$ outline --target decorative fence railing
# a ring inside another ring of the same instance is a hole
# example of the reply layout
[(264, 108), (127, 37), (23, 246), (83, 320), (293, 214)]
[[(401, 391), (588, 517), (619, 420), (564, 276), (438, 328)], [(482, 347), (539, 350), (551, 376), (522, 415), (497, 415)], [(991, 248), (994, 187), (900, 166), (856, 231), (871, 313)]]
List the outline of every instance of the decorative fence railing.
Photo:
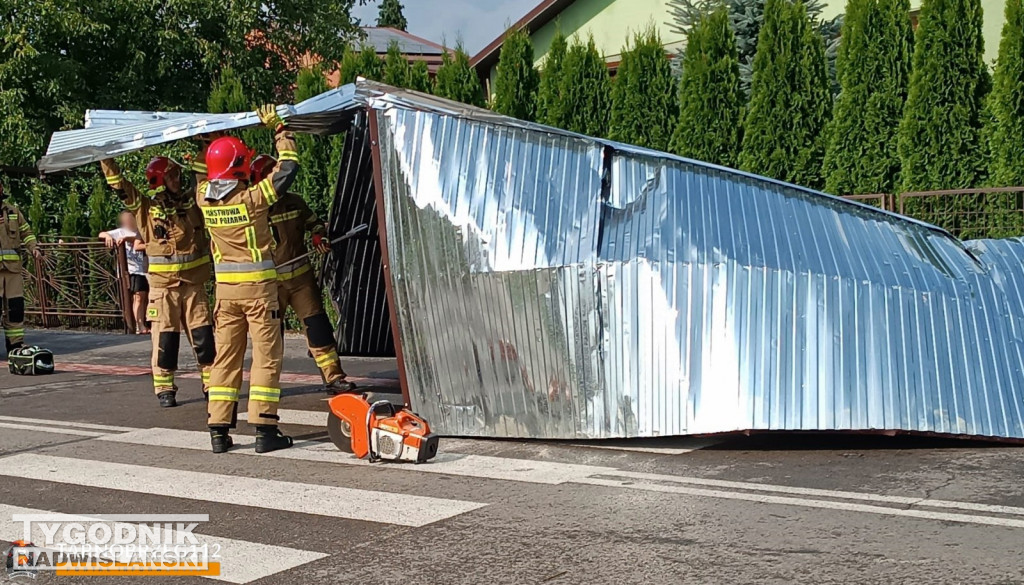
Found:
[(41, 258), (29, 258), (24, 269), (25, 281), (26, 317), (29, 323), (42, 327), (93, 328), (130, 332), (136, 330), (129, 289), (126, 254), (123, 247), (108, 248), (101, 242), (63, 239), (57, 242), (40, 242)]
[[(86, 328), (134, 332), (136, 327), (128, 278), (126, 253), (123, 247), (107, 248), (103, 242), (81, 238), (62, 238), (57, 241), (40, 241), (41, 258), (28, 257), (24, 268), (26, 308), (26, 320), (32, 325), (47, 328)], [(298, 332), (302, 326), (290, 311), (286, 316), (286, 328)], [(322, 257), (315, 254), (310, 258), (318, 274), (323, 264)], [(325, 309), (334, 321), (334, 308), (325, 296)], [(214, 288), (211, 280), (207, 288), (212, 304)]]

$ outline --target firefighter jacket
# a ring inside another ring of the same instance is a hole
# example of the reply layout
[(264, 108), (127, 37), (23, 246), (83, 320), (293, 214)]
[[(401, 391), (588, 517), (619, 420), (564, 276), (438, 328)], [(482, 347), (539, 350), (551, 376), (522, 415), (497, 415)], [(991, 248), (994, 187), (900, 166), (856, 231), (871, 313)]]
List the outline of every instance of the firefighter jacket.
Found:
[(37, 244), (35, 235), (19, 208), (9, 201), (4, 200), (0, 205), (0, 247), (0, 261), (2, 261), (2, 272), (14, 272), (20, 274), (22, 270), (22, 260), (19, 253), (24, 246), (30, 253), (34, 253)]
[[(209, 243), (203, 228), (202, 215), (196, 207), (192, 188), (177, 196), (162, 190), (146, 197), (129, 181), (123, 177), (115, 161), (108, 159), (100, 162), (108, 184), (117, 191), (126, 208), (135, 215), (142, 240), (146, 243), (150, 285), (159, 288), (177, 287), (180, 283), (193, 284), (204, 284), (210, 277)], [(202, 161), (192, 167), (197, 171), (197, 181), (206, 177), (201, 171)]]
[(254, 185), (236, 181), (224, 180), (199, 183), (196, 197), (212, 240), (217, 294), (218, 298), (238, 300), (266, 297), (277, 298), (277, 273), (274, 255), (275, 244), (269, 224), (270, 209), (293, 183), (299, 170), (294, 135), (286, 129), (281, 129), (275, 135), (278, 163), (267, 177)]
[(296, 262), (291, 261), (308, 253), (305, 237), (306, 232), (323, 237), (326, 235), (326, 229), (317, 216), (309, 207), (302, 197), (289, 191), (270, 208), (269, 220), (276, 245), (274, 257), (279, 268), (279, 280), (290, 280), (309, 272), (312, 268), (308, 256)]

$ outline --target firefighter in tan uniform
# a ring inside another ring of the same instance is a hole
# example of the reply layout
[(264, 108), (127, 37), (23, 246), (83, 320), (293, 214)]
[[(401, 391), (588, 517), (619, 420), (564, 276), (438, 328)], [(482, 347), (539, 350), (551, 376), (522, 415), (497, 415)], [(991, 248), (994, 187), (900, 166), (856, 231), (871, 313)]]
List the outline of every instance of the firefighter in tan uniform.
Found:
[[(346, 380), (335, 346), (334, 332), (323, 306), (322, 293), (309, 260), (305, 240), (306, 231), (311, 232), (314, 249), (324, 254), (331, 249), (325, 237), (326, 229), (301, 196), (288, 191), (270, 209), (269, 221), (276, 244), (274, 255), (278, 268), (279, 290), (279, 303), (282, 314), (291, 306), (302, 326), (310, 353), (322, 372), (326, 391), (335, 394), (354, 391), (357, 385)], [(254, 159), (250, 167), (250, 181), (254, 184), (266, 178), (278, 162), (270, 155), (260, 155)]]
[(22, 347), (24, 338), (24, 318), (25, 310), (21, 252), (23, 247), (37, 258), (41, 256), (34, 233), (20, 210), (6, 198), (2, 184), (0, 184), (0, 295), (3, 299), (2, 318), (7, 353)]
[[(147, 166), (146, 175), (149, 191), (145, 196), (129, 181), (124, 178), (116, 162), (109, 159), (100, 162), (108, 184), (117, 192), (127, 209), (135, 215), (148, 258), (150, 291), (146, 317), (152, 322), (152, 363), (154, 390), (162, 407), (175, 407), (177, 387), (174, 378), (178, 365), (178, 355), (181, 335), (184, 330), (191, 342), (201, 374), (205, 394), (215, 354), (214, 337), (205, 284), (211, 276), (210, 246), (203, 227), (202, 216), (195, 203), (194, 189), (182, 190), (181, 167), (169, 158), (156, 156)], [(200, 156), (192, 166), (197, 182), (205, 178), (205, 166)]]
[(277, 275), (273, 253), (274, 243), (269, 224), (269, 209), (295, 180), (299, 168), (294, 138), (272, 106), (266, 106), (258, 112), (264, 123), (275, 131), (276, 148), (280, 161), (265, 179), (250, 185), (249, 168), (252, 152), (239, 138), (223, 137), (211, 143), (206, 153), (210, 181), (199, 184), (197, 199), (212, 239), (217, 287), (215, 312), (217, 355), (211, 372), (208, 413), (213, 453), (224, 453), (233, 445), (229, 432), (235, 423), (248, 333), (253, 344), (247, 421), (256, 427), (256, 452), (263, 453), (290, 447), (293, 439), (282, 434), (277, 426), (283, 349)]

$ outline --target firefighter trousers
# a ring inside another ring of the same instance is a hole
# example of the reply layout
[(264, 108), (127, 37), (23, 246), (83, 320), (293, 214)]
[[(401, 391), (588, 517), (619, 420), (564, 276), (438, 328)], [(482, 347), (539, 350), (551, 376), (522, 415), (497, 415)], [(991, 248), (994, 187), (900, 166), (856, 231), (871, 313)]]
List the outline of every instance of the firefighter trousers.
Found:
[(3, 301), (2, 314), (2, 326), (4, 331), (7, 353), (24, 343), (24, 320), (25, 310), (23, 276), (21, 272), (15, 272), (0, 270), (0, 295)]
[(321, 290), (312, 271), (307, 271), (294, 278), (279, 281), (279, 302), (282, 313), (290, 306), (294, 311), (306, 337), (309, 350), (321, 371), (326, 384), (345, 378), (336, 349), (333, 328), (323, 308)]
[(208, 385), (210, 368), (214, 362), (216, 353), (214, 335), (205, 285), (180, 282), (176, 287), (151, 287), (146, 318), (151, 321), (152, 340), (153, 344), (152, 367), (155, 394), (177, 391), (174, 378), (178, 365), (178, 356), (181, 336), (184, 331), (192, 346), (203, 381), (204, 390)]
[(243, 377), (243, 362), (247, 345), (247, 335), (251, 336), (253, 345), (248, 408), (248, 420), (251, 425), (278, 425), (277, 413), (281, 393), (280, 382), (283, 354), (283, 339), (280, 333), (281, 322), (278, 299), (272, 297), (251, 299), (218, 299), (215, 308), (215, 338), (218, 351), (211, 371), (208, 410), (208, 423), (210, 427), (234, 426), (236, 410)]

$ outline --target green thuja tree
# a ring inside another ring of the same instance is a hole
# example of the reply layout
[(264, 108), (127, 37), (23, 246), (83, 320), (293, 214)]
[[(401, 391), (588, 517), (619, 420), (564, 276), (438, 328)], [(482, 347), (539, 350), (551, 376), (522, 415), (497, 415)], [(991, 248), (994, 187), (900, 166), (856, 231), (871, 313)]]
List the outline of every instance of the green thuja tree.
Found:
[(425, 93), (430, 93), (432, 89), (432, 82), (429, 73), (428, 64), (424, 61), (416, 61), (411, 68), (409, 74), (408, 88), (417, 91)]
[(123, 206), (113, 194), (112, 190), (106, 185), (105, 181), (96, 180), (87, 202), (88, 210), (88, 236), (95, 236), (101, 232), (110, 230), (117, 226), (117, 217)]
[(912, 33), (908, 0), (848, 0), (837, 62), (837, 74), (841, 89), (835, 104), (833, 119), (828, 127), (826, 153), (824, 165), (826, 191), (836, 194), (894, 193), (898, 186), (900, 162), (897, 146), (898, 128), (905, 101), (910, 72)]
[(742, 100), (738, 54), (727, 10), (723, 7), (699, 18), (693, 27), (689, 29), (686, 46), (682, 59), (682, 73), (679, 86), (679, 117), (671, 145), (671, 151), (682, 156), (731, 167), (736, 167), (739, 152)]
[(768, 0), (755, 58), (751, 87), (751, 98), (746, 114), (742, 147), (739, 160), (741, 169), (813, 188), (822, 188), (822, 165), (824, 153), (824, 128), (831, 110), (831, 92), (826, 71), (823, 41), (812, 25), (801, 2), (791, 3), (787, 0)]
[(388, 27), (406, 31), (408, 26), (407, 20), (403, 12), (404, 7), (399, 0), (382, 0), (379, 9), (377, 20), (377, 27)]
[(632, 40), (632, 45), (624, 48), (621, 61), (613, 87), (609, 137), (614, 140), (663, 151), (667, 150), (674, 129), (678, 111), (676, 85), (668, 55), (664, 51), (661, 39), (655, 28), (651, 26), (645, 32), (636, 34)]
[[(225, 67), (221, 72), (219, 79), (214, 85), (209, 96), (207, 106), (210, 113), (232, 113), (256, 110), (261, 104), (252, 102), (245, 94), (241, 80), (230, 67)], [(273, 148), (273, 138), (269, 132), (261, 128), (244, 130), (239, 133), (240, 138), (252, 149), (258, 153), (271, 153)]]
[(340, 84), (345, 85), (355, 82), (358, 77), (376, 81), (382, 81), (384, 67), (383, 63), (376, 53), (374, 46), (365, 45), (358, 51), (351, 47), (346, 47), (339, 65), (340, 73)]
[[(980, 160), (981, 122), (984, 96), (988, 83), (987, 71), (983, 61), (982, 13), (979, 0), (924, 0), (920, 13), (907, 101), (899, 131), (899, 150), (902, 166), (902, 188), (907, 191), (968, 188), (977, 186), (982, 177)], [(953, 227), (951, 223), (955, 210), (931, 219), (947, 227)]]
[(88, 220), (81, 205), (81, 196), (77, 189), (72, 188), (68, 192), (61, 222), (60, 235), (69, 238), (90, 236)]
[(997, 186), (1024, 186), (1024, 12), (1020, 0), (1007, 0), (1005, 8), (1005, 18), (993, 82), (993, 92), (989, 102), (992, 119), (990, 126), (991, 182)]
[(34, 181), (30, 191), (30, 204), (27, 212), (29, 222), (32, 228), (37, 235), (47, 235), (51, 234), (53, 228), (50, 215), (45, 208), (43, 194), (45, 189), (40, 182)]
[(503, 43), (494, 84), (494, 110), (499, 113), (528, 121), (534, 120), (536, 112), (537, 94), (540, 77), (534, 65), (534, 51), (531, 39), (524, 30), (508, 33)]
[(484, 107), (485, 103), (483, 92), (479, 77), (476, 72), (471, 66), (469, 57), (460, 44), (453, 54), (446, 50), (442, 59), (442, 64), (436, 74), (435, 94), (440, 97), (462, 102), (473, 106)]
[(384, 63), (382, 81), (386, 84), (398, 87), (407, 87), (409, 83), (411, 74), (411, 68), (397, 41), (392, 41), (389, 46)]
[(567, 39), (559, 28), (556, 32), (544, 61), (543, 67), (541, 72), (538, 92), (536, 118), (539, 122), (554, 126), (561, 126), (561, 122), (558, 118), (558, 111), (557, 104), (561, 101), (560, 93), (563, 63), (568, 49)]
[[(301, 170), (297, 177), (293, 189), (304, 198), (311, 208), (321, 219), (326, 220), (334, 194), (334, 185), (337, 168), (330, 165), (331, 153), (335, 141), (343, 139), (341, 137), (319, 136), (299, 132), (296, 137), (299, 160)], [(318, 95), (331, 89), (321, 66), (314, 66), (300, 71), (297, 77), (294, 92), (294, 99), (297, 103)]]
[(559, 91), (559, 101), (554, 105), (555, 119), (560, 127), (570, 131), (597, 137), (606, 137), (608, 133), (611, 85), (606, 64), (597, 49), (592, 36), (585, 44), (577, 39), (568, 49), (563, 63)]

